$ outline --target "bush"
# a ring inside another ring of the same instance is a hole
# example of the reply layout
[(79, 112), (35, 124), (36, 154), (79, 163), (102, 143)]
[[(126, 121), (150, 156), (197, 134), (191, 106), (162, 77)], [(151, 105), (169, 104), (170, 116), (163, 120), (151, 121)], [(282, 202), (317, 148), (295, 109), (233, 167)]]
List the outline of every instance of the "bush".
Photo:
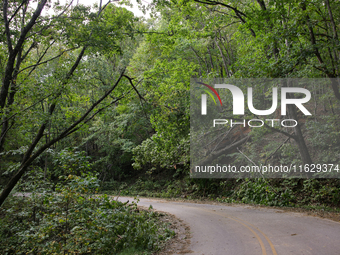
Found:
[(174, 233), (166, 228), (165, 224), (159, 224), (156, 213), (151, 211), (139, 210), (135, 201), (130, 204), (113, 200), (106, 195), (93, 195), (98, 191), (99, 181), (95, 176), (89, 174), (80, 176), (70, 175), (63, 178), (63, 184), (58, 184), (55, 193), (33, 193), (28, 197), (11, 197), (0, 211), (0, 254), (7, 254), (115, 254), (127, 249), (157, 250), (163, 241), (171, 237)]

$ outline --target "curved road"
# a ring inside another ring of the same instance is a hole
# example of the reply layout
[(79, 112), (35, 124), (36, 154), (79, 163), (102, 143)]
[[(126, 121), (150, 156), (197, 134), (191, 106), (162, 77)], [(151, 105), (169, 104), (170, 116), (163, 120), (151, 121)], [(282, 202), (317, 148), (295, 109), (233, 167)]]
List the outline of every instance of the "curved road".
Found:
[[(190, 226), (191, 238), (191, 243), (189, 247), (191, 252), (186, 254), (201, 255), (289, 255), (293, 254), (310, 255), (340, 255), (340, 223), (333, 221), (304, 215), (299, 213), (285, 212), (277, 209), (259, 208), (241, 205), (233, 206), (188, 203), (182, 202), (176, 202), (154, 199), (140, 198), (138, 205), (148, 207), (151, 205), (154, 209), (170, 213), (182, 220)], [(120, 198), (119, 200), (124, 201), (131, 200), (134, 198)]]

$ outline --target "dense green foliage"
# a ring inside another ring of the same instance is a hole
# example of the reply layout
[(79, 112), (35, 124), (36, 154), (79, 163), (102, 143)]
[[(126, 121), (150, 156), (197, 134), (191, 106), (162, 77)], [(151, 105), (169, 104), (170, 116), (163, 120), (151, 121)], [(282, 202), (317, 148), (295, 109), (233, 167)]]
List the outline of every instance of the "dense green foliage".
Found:
[[(151, 212), (139, 211), (134, 204), (123, 204), (105, 196), (93, 196), (99, 186), (106, 192), (134, 195), (165, 197), (206, 197), (226, 202), (237, 202), (284, 206), (309, 205), (339, 207), (340, 182), (336, 179), (299, 180), (295, 179), (230, 179), (226, 180), (190, 179), (190, 78), (336, 78), (330, 85), (311, 88), (312, 98), (307, 106), (314, 116), (303, 118), (294, 110), (289, 111), (289, 117), (298, 119), (301, 124), (294, 130), (249, 128), (249, 133), (234, 136), (231, 140), (237, 141), (249, 134), (248, 142), (228, 154), (228, 160), (235, 165), (267, 164), (340, 163), (340, 87), (338, 79), (340, 72), (340, 3), (335, 0), (266, 0), (248, 1), (174, 0), (170, 1), (156, 0), (150, 6), (151, 18), (138, 18), (131, 12), (115, 3), (100, 2), (92, 7), (74, 3), (62, 5), (58, 2), (42, 0), (38, 6), (35, 1), (4, 0), (1, 7), (0, 64), (1, 89), (0, 94), (0, 254), (27, 253), (45, 254), (47, 249), (54, 255), (62, 252), (107, 254), (114, 249), (116, 253), (127, 247), (133, 250), (150, 250), (159, 248), (160, 240), (166, 239), (172, 234), (162, 226), (156, 225), (157, 215)], [(255, 89), (262, 98), (254, 103), (260, 109), (267, 109), (272, 96), (259, 84)], [(27, 198), (11, 196), (9, 192), (34, 192)]]
[[(75, 175), (61, 176), (60, 181), (55, 188), (55, 192), (48, 192), (47, 185), (43, 180), (43, 174), (31, 173), (36, 178), (30, 182), (30, 189), (35, 188), (32, 193), (22, 193), (16, 197), (10, 197), (0, 212), (0, 222), (1, 226), (0, 235), (0, 250), (2, 254), (90, 254), (117, 254), (121, 251), (133, 249), (144, 251), (153, 251), (159, 249), (163, 241), (171, 237), (174, 233), (164, 224), (158, 222), (158, 212), (137, 209), (137, 199), (130, 204), (117, 201), (106, 195), (94, 195), (98, 192), (99, 180), (91, 174), (84, 174), (80, 177)], [(20, 185), (18, 189), (28, 189)], [(39, 181), (39, 185), (33, 183)], [(42, 182), (46, 185), (41, 186)]]
[(254, 179), (230, 179), (226, 180), (212, 179), (194, 179), (186, 178), (174, 180), (163, 176), (163, 178), (141, 178), (124, 182), (113, 182), (107, 183), (104, 187), (108, 189), (106, 192), (115, 194), (119, 193), (128, 196), (141, 196), (176, 199), (203, 200), (224, 202), (229, 203), (238, 203), (257, 204), (269, 206), (290, 207), (303, 207), (309, 209), (317, 209), (330, 210), (339, 212), (340, 198), (340, 182), (336, 179), (331, 180), (325, 179), (312, 179), (304, 181), (303, 186), (299, 188), (299, 179)]

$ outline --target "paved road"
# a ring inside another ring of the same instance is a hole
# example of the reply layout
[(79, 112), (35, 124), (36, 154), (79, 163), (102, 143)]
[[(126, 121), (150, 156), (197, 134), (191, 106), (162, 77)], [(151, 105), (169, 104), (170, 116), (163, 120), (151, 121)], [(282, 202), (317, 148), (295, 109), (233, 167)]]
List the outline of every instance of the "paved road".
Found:
[[(285, 212), (276, 209), (258, 208), (243, 205), (231, 206), (174, 202), (163, 200), (141, 198), (138, 204), (142, 206), (148, 207), (152, 205), (154, 209), (170, 213), (181, 219), (190, 226), (191, 236), (191, 243), (189, 248), (192, 252), (186, 254), (199, 255), (293, 255), (340, 255), (340, 223), (324, 219), (308, 216), (298, 213)], [(125, 201), (132, 198), (120, 198), (121, 201)]]

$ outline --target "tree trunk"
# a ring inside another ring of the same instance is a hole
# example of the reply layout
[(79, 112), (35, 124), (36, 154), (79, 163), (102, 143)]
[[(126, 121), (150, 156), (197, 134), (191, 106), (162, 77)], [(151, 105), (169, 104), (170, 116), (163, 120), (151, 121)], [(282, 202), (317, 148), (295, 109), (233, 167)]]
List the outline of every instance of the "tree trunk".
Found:
[(225, 67), (226, 76), (229, 77), (229, 72), (227, 62), (222, 50), (220, 46), (219, 45), (218, 40), (217, 42), (216, 36), (214, 39), (217, 47), (218, 47), (221, 57), (223, 61), (224, 69)]

